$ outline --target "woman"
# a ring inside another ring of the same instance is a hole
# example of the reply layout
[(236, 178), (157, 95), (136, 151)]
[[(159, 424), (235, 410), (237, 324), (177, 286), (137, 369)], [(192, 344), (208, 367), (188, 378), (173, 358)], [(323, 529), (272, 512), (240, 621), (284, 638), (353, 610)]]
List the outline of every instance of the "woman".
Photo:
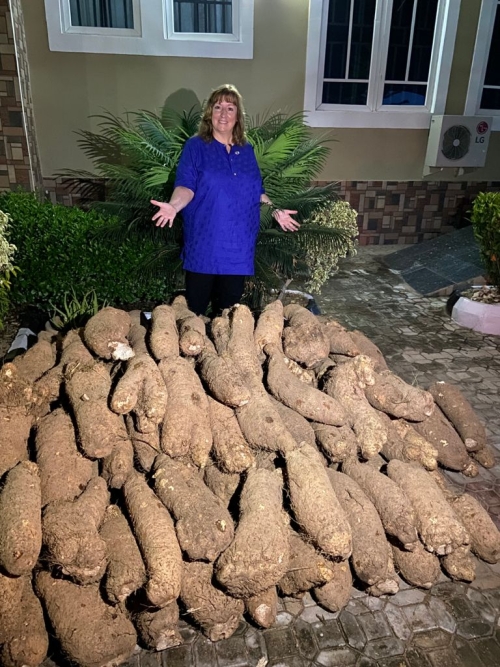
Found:
[[(186, 297), (189, 308), (197, 314), (204, 315), (211, 300), (214, 314), (237, 303), (243, 294), (245, 277), (254, 273), (254, 258), (260, 219), (260, 204), (273, 205), (263, 190), (262, 179), (253, 148), (246, 140), (242, 99), (234, 85), (224, 85), (213, 91), (205, 106), (198, 134), (187, 141), (180, 158), (173, 193), (169, 203), (151, 200), (159, 209), (152, 219), (159, 227), (172, 226), (177, 213), (183, 210), (184, 230), (183, 267), (186, 273)], [(300, 225), (290, 216), (297, 211), (279, 210), (272, 214), (284, 231), (296, 231)]]

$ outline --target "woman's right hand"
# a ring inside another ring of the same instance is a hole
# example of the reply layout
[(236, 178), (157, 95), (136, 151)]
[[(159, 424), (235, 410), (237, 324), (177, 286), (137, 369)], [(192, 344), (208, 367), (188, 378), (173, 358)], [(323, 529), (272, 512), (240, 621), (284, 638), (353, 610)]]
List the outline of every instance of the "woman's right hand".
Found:
[(150, 203), (160, 208), (152, 218), (156, 226), (163, 227), (167, 224), (171, 228), (177, 213), (177, 211), (170, 203), (155, 201), (157, 200), (150, 200)]

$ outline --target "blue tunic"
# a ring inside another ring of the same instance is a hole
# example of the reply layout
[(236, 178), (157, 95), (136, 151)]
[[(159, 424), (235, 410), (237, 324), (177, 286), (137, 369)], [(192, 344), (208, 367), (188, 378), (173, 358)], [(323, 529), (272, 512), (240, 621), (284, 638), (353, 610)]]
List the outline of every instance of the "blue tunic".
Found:
[(262, 179), (252, 145), (232, 146), (229, 153), (223, 144), (214, 139), (208, 143), (196, 135), (187, 141), (181, 155), (176, 175), (175, 186), (181, 186), (191, 189), (194, 193), (193, 199), (182, 211), (184, 223), (184, 247), (182, 252), (183, 268), (188, 271), (211, 274), (240, 275), (253, 275), (255, 250), (260, 221), (260, 197), (263, 192)]

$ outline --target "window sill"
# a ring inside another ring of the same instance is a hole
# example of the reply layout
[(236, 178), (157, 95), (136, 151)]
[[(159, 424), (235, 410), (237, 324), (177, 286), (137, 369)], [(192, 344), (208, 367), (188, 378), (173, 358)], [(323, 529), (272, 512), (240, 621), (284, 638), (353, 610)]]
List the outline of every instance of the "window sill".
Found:
[(381, 110), (376, 112), (360, 110), (340, 110), (336, 111), (319, 109), (314, 111), (305, 111), (305, 117), (307, 122), (311, 127), (332, 128), (413, 129), (429, 129), (432, 115), (428, 110), (422, 111), (410, 111), (404, 110), (398, 111), (390, 110), (386, 111)]

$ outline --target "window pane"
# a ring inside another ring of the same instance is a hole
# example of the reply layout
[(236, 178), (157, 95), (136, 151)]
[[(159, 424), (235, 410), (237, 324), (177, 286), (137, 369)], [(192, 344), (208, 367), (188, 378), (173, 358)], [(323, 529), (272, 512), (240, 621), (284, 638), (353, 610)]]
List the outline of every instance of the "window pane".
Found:
[(425, 85), (411, 84), (386, 84), (384, 88), (383, 105), (424, 105), (426, 100), (427, 86)]
[(70, 0), (71, 23), (73, 26), (90, 27), (119, 28), (134, 29), (132, 0)]
[(368, 78), (370, 69), (374, 19), (376, 0), (355, 0), (354, 5), (352, 29), (349, 71), (349, 78), (356, 79)]
[(438, 0), (418, 0), (413, 45), (411, 56), (409, 75), (409, 81), (428, 81), (429, 70), (436, 22)]
[(386, 70), (386, 81), (415, 81), (426, 82), (428, 78), (436, 21), (438, 0), (394, 0), (392, 12), (388, 56)]
[(210, 33), (232, 33), (232, 0), (174, 0), (174, 31), (179, 32)]
[(494, 89), (484, 88), (482, 95), (480, 108), (487, 110), (500, 110), (500, 89)]
[[(497, 7), (495, 22), (492, 36), (489, 56), (485, 79), (485, 85), (500, 86), (500, 3)], [(499, 108), (497, 107), (487, 107), (490, 108)]]
[(386, 71), (386, 80), (404, 81), (406, 76), (406, 72), (410, 41), (414, 0), (394, 0), (392, 12), (388, 57)]
[(366, 105), (367, 101), (368, 87), (368, 83), (348, 83), (342, 82), (338, 83), (334, 82), (325, 82), (323, 86), (323, 95), (322, 99), (323, 103), (330, 104), (362, 105)]
[(330, 0), (327, 29), (324, 76), (327, 78), (344, 78), (346, 75), (346, 68), (348, 47), (351, 0)]

